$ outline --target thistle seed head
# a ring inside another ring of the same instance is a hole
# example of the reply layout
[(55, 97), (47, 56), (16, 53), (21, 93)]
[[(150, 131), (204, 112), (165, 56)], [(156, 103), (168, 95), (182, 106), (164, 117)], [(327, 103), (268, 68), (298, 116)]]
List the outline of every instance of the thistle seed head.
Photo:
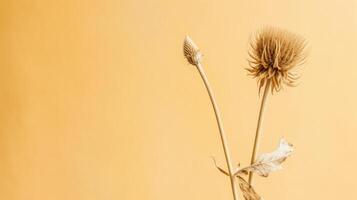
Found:
[(259, 91), (269, 80), (271, 84), (271, 91), (280, 91), (283, 85), (294, 86), (298, 76), (292, 72), (292, 68), (303, 63), (306, 57), (305, 54), (305, 48), (306, 44), (305, 40), (298, 35), (276, 28), (269, 27), (263, 29), (257, 33), (251, 43), (251, 48), (249, 52), (249, 64), (250, 68), (247, 69), (250, 75), (257, 79), (259, 87)]

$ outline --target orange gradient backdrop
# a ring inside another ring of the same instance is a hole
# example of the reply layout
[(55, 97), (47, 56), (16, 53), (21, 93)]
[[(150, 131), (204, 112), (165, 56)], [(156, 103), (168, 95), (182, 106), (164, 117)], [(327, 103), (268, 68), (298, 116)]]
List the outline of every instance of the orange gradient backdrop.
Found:
[(253, 32), (265, 25), (274, 25), (301, 34), (308, 40), (309, 57), (307, 63), (298, 70), (302, 77), (297, 88), (289, 88), (268, 98), (260, 152), (273, 150), (282, 136), (295, 145), (296, 152), (284, 165), (284, 170), (273, 174), (268, 179), (256, 177), (256, 189), (266, 200), (337, 199), (354, 198), (356, 185), (357, 95), (356, 91), (357, 69), (357, 3), (353, 0), (340, 1), (326, 0), (228, 1), (106, 0), (97, 1), (65, 0), (1, 0), (0, 6), (0, 200), (133, 200), (232, 199), (228, 179), (216, 170), (209, 156), (214, 155), (220, 165), (224, 166), (224, 158), (214, 117), (207, 94), (197, 71), (184, 60), (182, 53), (182, 42), (185, 35), (190, 35), (199, 46), (204, 54), (204, 65), (220, 106), (234, 162), (245, 166), (249, 161), (258, 111), (259, 99), (256, 82), (246, 75), (248, 42)]

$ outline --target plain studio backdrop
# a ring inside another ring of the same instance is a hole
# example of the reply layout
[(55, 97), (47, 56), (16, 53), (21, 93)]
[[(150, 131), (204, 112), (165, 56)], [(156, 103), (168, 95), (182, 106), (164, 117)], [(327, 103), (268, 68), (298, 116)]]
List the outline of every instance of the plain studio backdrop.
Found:
[(229, 180), (216, 170), (210, 157), (214, 154), (218, 163), (225, 168), (225, 163), (214, 115), (206, 92), (197, 70), (183, 58), (182, 46), (184, 35), (190, 35), (204, 53), (203, 63), (220, 107), (234, 162), (243, 166), (249, 164), (260, 100), (256, 83), (246, 72), (249, 42), (253, 32), (267, 25), (277, 26), (300, 34), (307, 39), (309, 56), (306, 64), (297, 70), (301, 75), (297, 88), (288, 88), (269, 97), (265, 116), (260, 153), (274, 150), (281, 137), (285, 137), (296, 149), (293, 156), (284, 163), (284, 170), (274, 173), (268, 178), (255, 177), (256, 189), (266, 200), (337, 199), (354, 199), (356, 186), (357, 92), (357, 2), (353, 0), (285, 0), (267, 1), (259, 0), (245, 1), (229, 0), (221, 1), (205, 0), (197, 1), (175, 0), (89, 0), (2, 0), (0, 6), (0, 199), (5, 200), (168, 200), (202, 200), (232, 199)]

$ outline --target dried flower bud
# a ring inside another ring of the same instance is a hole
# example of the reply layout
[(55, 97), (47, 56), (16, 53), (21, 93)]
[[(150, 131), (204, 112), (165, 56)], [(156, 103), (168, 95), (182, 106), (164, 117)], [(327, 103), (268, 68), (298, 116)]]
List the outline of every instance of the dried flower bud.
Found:
[(186, 36), (184, 42), (183, 49), (184, 55), (189, 63), (196, 66), (196, 65), (200, 64), (200, 63), (202, 56), (202, 55), (199, 50), (197, 46), (192, 40), (189, 36)]

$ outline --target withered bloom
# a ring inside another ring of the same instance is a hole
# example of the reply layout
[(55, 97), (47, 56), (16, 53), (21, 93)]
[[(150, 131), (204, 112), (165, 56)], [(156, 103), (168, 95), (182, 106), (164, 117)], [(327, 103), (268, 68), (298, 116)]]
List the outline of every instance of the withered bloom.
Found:
[(246, 69), (251, 75), (258, 80), (259, 90), (270, 81), (271, 91), (279, 91), (284, 83), (289, 86), (294, 86), (295, 81), (299, 77), (290, 70), (301, 63), (305, 60), (305, 40), (298, 35), (276, 28), (269, 27), (263, 29), (256, 34), (251, 44), (251, 48), (249, 52), (250, 57), (249, 62), (250, 68)]

